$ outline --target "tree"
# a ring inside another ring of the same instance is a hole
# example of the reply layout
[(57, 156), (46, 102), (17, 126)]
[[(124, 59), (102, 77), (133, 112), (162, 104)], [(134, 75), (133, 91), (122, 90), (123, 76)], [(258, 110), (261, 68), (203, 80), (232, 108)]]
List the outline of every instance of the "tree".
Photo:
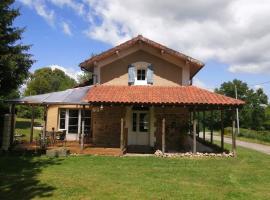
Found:
[[(42, 68), (37, 70), (30, 76), (30, 80), (28, 80), (25, 92), (24, 93), (25, 96), (42, 94), (52, 92), (60, 91), (74, 87), (76, 84), (75, 80), (71, 78), (67, 75), (61, 70), (60, 69), (56, 69), (52, 70), (51, 68)], [(17, 114), (18, 114), (19, 117), (30, 118), (32, 114), (32, 112), (29, 106), (19, 105), (21, 106), (17, 106), (18, 110)], [(36, 107), (34, 111), (34, 116), (38, 118), (42, 118), (43, 114), (43, 108), (41, 107)]]
[(15, 93), (18, 88), (25, 80), (29, 75), (28, 71), (33, 63), (33, 60), (31, 59), (31, 55), (27, 53), (30, 47), (29, 45), (24, 45), (19, 42), (22, 36), (21, 35), (25, 30), (17, 27), (13, 27), (13, 23), (14, 19), (20, 15), (19, 10), (17, 9), (11, 8), (11, 6), (14, 2), (14, 0), (2, 0), (0, 3), (0, 99), (6, 99), (11, 93)]
[[(247, 84), (239, 80), (235, 79), (235, 80), (223, 83), (220, 88), (214, 90), (218, 93), (231, 97), (235, 98), (235, 86), (236, 86), (238, 94), (238, 98), (245, 101), (246, 103), (240, 111), (239, 115), (240, 123), (241, 127), (246, 128), (250, 128), (255, 130), (259, 130), (264, 128), (263, 125), (266, 119), (265, 116), (265, 107), (262, 105), (264, 104), (266, 105), (268, 101), (267, 95), (264, 93), (262, 89), (259, 89), (255, 91), (254, 90), (249, 88)], [(230, 127), (231, 123), (231, 114), (227, 112), (226, 114), (225, 112), (225, 125)]]
[(78, 84), (81, 85), (91, 85), (93, 84), (93, 80), (92, 78), (93, 74), (91, 72), (83, 71), (83, 73), (78, 75), (77, 78)]
[(25, 92), (24, 91), (25, 96), (42, 94), (51, 92), (60, 91), (74, 87), (76, 85), (76, 81), (72, 78), (65, 74), (62, 70), (58, 69), (51, 70), (53, 69), (49, 68), (42, 68), (37, 70), (30, 76), (30, 80), (28, 81), (27, 86)]

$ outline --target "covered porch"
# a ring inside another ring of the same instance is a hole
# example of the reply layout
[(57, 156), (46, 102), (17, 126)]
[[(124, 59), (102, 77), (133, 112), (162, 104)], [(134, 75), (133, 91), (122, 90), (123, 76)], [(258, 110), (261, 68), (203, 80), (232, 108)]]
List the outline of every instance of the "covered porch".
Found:
[[(15, 104), (26, 104), (32, 107), (37, 106), (44, 106), (44, 124), (39, 143), (33, 140), (33, 127), (34, 119), (32, 116), (31, 125), (30, 143), (24, 146), (27, 148), (48, 148), (58, 148), (62, 145), (70, 149), (71, 153), (80, 153), (116, 155), (122, 155), (126, 153), (153, 153), (159, 149), (162, 153), (185, 152), (191, 152), (195, 154), (198, 152), (224, 152), (224, 112), (232, 112), (232, 117), (231, 121), (232, 127), (232, 151), (236, 156), (235, 131), (235, 109), (242, 106), (244, 102), (201, 89), (193, 86), (165, 87), (151, 86), (86, 86), (88, 87), (77, 88), (66, 91), (42, 95), (26, 97), (21, 99), (10, 100), (11, 108), (11, 124), (14, 124)], [(54, 120), (59, 121), (56, 130), (48, 130), (47, 125), (49, 119), (47, 113), (47, 108), (52, 105), (74, 105), (80, 108), (78, 132), (73, 142), (65, 136), (62, 144), (53, 144), (47, 145), (45, 141), (49, 132), (58, 131), (60, 120), (57, 113)], [(205, 115), (211, 116), (211, 120), (213, 120), (213, 112), (219, 111), (220, 130), (221, 141), (218, 147), (214, 144), (213, 137), (213, 126), (208, 127), (210, 134), (210, 140), (206, 140), (206, 134)], [(85, 124), (88, 119), (92, 120), (86, 132)], [(10, 142), (13, 143), (14, 129), (11, 132)], [(86, 109), (89, 109), (91, 112), (86, 115)], [(58, 102), (54, 99), (58, 96)], [(202, 137), (199, 137), (201, 132)]]
[[(98, 128), (93, 127), (93, 143), (104, 142), (104, 137), (98, 137), (102, 135), (106, 137), (112, 133), (121, 133), (115, 134), (115, 138), (119, 137), (120, 148), (123, 153), (136, 152), (141, 153), (154, 152), (157, 150), (161, 150), (163, 154), (170, 152), (191, 152), (195, 154), (198, 152), (230, 152), (224, 149), (224, 112), (230, 112), (232, 116), (231, 120), (232, 128), (232, 139), (233, 143), (231, 151), (236, 155), (235, 132), (235, 109), (242, 106), (244, 102), (192, 86), (169, 87), (147, 86), (96, 86), (86, 95), (85, 100), (89, 102), (93, 107), (102, 108), (101, 113), (98, 113), (98, 118), (103, 120), (103, 123), (93, 123), (100, 127)], [(206, 141), (206, 129), (205, 118), (206, 114), (210, 115), (213, 121), (213, 112), (219, 112), (219, 116), (221, 137), (221, 142), (219, 146), (214, 145), (213, 136), (214, 129), (211, 124), (209, 128), (210, 134), (210, 140)], [(112, 119), (116, 123), (110, 125)], [(199, 137), (200, 129), (203, 136)], [(106, 130), (101, 131), (101, 126)], [(203, 116), (202, 120), (199, 115)]]

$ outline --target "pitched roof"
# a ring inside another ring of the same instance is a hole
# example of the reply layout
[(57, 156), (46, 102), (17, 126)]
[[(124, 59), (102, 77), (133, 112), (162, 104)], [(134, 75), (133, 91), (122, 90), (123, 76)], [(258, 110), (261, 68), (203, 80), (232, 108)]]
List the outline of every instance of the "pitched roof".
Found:
[(188, 61), (193, 64), (196, 69), (194, 74), (195, 76), (196, 72), (200, 70), (204, 65), (205, 64), (200, 61), (195, 59), (184, 54), (167, 47), (142, 36), (143, 35), (138, 35), (138, 36), (131, 39), (121, 44), (102, 53), (98, 55), (92, 57), (86, 60), (78, 65), (82, 68), (87, 70), (88, 66), (93, 66), (95, 62), (98, 62), (111, 56), (117, 52), (128, 48), (140, 42), (148, 45), (154, 48), (156, 48), (163, 51), (168, 54), (176, 57), (180, 59)]
[(86, 101), (90, 103), (115, 103), (132, 104), (136, 104), (169, 105), (205, 105), (228, 106), (240, 106), (244, 104), (243, 101), (228, 97), (193, 86), (112, 86), (101, 85), (97, 86), (94, 86), (87, 94), (84, 99)]

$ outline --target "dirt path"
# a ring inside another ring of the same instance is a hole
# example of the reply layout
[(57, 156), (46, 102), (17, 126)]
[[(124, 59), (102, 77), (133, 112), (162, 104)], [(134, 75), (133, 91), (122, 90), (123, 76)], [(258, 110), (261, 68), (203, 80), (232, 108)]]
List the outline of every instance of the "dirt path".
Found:
[[(236, 146), (239, 146), (254, 150), (270, 155), (270, 146), (266, 145), (260, 144), (249, 142), (244, 141), (236, 140)], [(230, 144), (232, 143), (232, 139), (230, 138), (224, 137), (224, 142)], [(214, 140), (220, 141), (221, 140), (220, 136), (214, 136)], [(208, 133), (206, 133), (206, 139), (209, 139), (210, 141), (210, 134)], [(202, 137), (202, 133), (200, 133), (200, 137)]]

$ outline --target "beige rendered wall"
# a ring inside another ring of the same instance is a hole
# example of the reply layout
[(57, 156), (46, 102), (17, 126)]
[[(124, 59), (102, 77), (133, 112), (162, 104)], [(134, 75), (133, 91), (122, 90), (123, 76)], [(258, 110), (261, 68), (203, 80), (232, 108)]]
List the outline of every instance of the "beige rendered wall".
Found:
[(100, 83), (106, 85), (128, 85), (128, 65), (137, 62), (142, 61), (147, 62), (153, 64), (154, 68), (154, 84), (152, 85), (173, 86), (182, 85), (182, 68), (151, 54), (141, 50), (138, 51), (127, 56), (102, 67), (101, 66), (100, 73)]
[[(58, 120), (59, 122), (58, 116), (59, 108), (67, 108), (71, 109), (73, 108), (82, 109), (82, 106), (78, 105), (51, 105), (48, 107), (47, 118), (47, 129), (45, 130), (50, 131), (53, 129), (51, 128), (55, 128), (55, 130), (58, 130)], [(92, 109), (88, 107), (90, 106), (88, 106), (84, 109)]]

